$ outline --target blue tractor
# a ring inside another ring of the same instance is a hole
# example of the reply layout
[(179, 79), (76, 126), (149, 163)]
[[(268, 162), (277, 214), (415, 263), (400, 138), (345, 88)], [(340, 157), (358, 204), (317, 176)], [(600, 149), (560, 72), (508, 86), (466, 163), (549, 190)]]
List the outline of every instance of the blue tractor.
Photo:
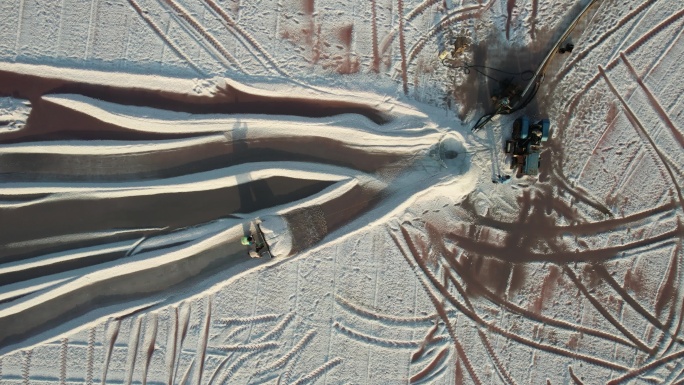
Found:
[(550, 123), (548, 119), (543, 119), (532, 125), (528, 117), (524, 116), (514, 122), (512, 134), (512, 139), (506, 141), (505, 153), (511, 154), (511, 169), (517, 169), (517, 176), (527, 175), (534, 176), (538, 174), (541, 163), (541, 155), (542, 143), (548, 140), (550, 132)]

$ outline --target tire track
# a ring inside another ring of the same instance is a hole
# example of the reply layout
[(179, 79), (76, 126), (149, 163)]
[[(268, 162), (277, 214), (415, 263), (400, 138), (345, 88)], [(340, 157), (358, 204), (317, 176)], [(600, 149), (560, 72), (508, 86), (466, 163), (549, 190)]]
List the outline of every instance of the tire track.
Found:
[(270, 365), (258, 371), (257, 374), (265, 373), (271, 371), (278, 369), (282, 367), (286, 364), (294, 357), (300, 353), (303, 349), (311, 340), (316, 334), (316, 330), (314, 329), (306, 333), (287, 353), (277, 360)]
[[(568, 178), (563, 175), (561, 170), (552, 170), (551, 175), (560, 188), (559, 190), (563, 191), (579, 202), (585, 203), (586, 205), (607, 216), (614, 217), (614, 213), (600, 201), (587, 191), (580, 186), (571, 186), (568, 182)], [(635, 247), (642, 247), (635, 244)]]
[[(621, 103), (626, 113), (628, 118), (637, 131), (639, 132), (641, 136), (647, 140), (665, 168), (670, 177), (672, 184), (676, 191), (679, 201), (679, 208), (684, 211), (684, 198), (680, 187), (677, 183), (677, 180), (672, 171), (665, 157), (641, 123), (636, 115), (626, 101), (619, 93), (608, 77), (603, 67), (599, 65), (598, 67), (599, 71), (605, 80), (610, 90), (618, 99)], [(684, 8), (680, 13), (684, 16)]]
[(611, 314), (605, 308), (588, 290), (584, 284), (579, 279), (571, 268), (567, 266), (563, 266), (563, 270), (573, 282), (575, 285), (603, 317), (607, 320), (630, 340), (635, 343), (639, 349), (650, 354), (655, 350), (649, 347), (632, 333), (620, 322)]
[[(435, 319), (432, 327), (428, 331), (422, 341), (420, 347), (413, 352), (410, 357), (408, 361), (408, 370), (410, 373), (410, 365), (433, 352), (433, 348), (427, 349), (430, 345), (436, 341), (435, 335), (438, 330), (438, 319)], [(412, 339), (415, 338), (415, 331), (411, 332)], [(415, 312), (417, 303), (414, 300), (414, 314)], [(407, 377), (410, 377), (409, 373), (407, 373)], [(413, 289), (417, 289), (417, 285), (416, 287)]]
[(216, 321), (216, 323), (223, 326), (236, 325), (243, 325), (257, 323), (262, 323), (276, 320), (281, 316), (277, 314), (265, 314), (263, 315), (254, 316), (246, 317), (222, 318)]
[(506, 8), (507, 12), (506, 25), (505, 30), (506, 36), (506, 40), (510, 40), (510, 29), (513, 13), (513, 11), (516, 6), (516, 0), (507, 0)]
[[(428, 380), (427, 376), (434, 372), (446, 359), (449, 353), (450, 349), (446, 347), (442, 349), (430, 363), (417, 373), (409, 378), (409, 385), (423, 380)], [(436, 375), (442, 370), (439, 370), (434, 374)]]
[(339, 295), (335, 295), (336, 302), (353, 314), (359, 315), (361, 317), (372, 320), (392, 324), (417, 324), (433, 322), (438, 316), (437, 314), (428, 315), (419, 317), (403, 317), (386, 315), (369, 310), (358, 305), (353, 304)]
[(88, 336), (87, 354), (86, 363), (86, 376), (85, 381), (86, 385), (93, 385), (94, 358), (95, 350), (95, 346), (96, 328), (92, 327), (89, 331)]
[(674, 38), (670, 40), (666, 49), (660, 54), (658, 58), (643, 76), (643, 79), (647, 79), (650, 74), (657, 68), (660, 66), (663, 61), (663, 59), (669, 56), (671, 51), (676, 45), (679, 41), (684, 33), (684, 28), (681, 28), (678, 34)]
[(97, 20), (98, 6), (98, 2), (101, 0), (91, 0), (91, 8), (90, 12), (87, 37), (84, 55), (84, 60), (87, 60), (92, 46), (95, 34), (95, 25)]
[(401, 61), (401, 69), (402, 85), (404, 94), (408, 96), (408, 83), (407, 64), (405, 44), (404, 31), (403, 0), (397, 0), (398, 11), (399, 19), (399, 41)]
[(271, 339), (279, 338), (284, 330), (289, 324), (293, 319), (295, 314), (292, 312), (290, 312), (270, 331), (266, 333), (262, 336), (257, 338), (254, 342), (260, 342), (265, 341)]
[[(592, 336), (630, 347), (636, 347), (632, 343), (622, 338), (606, 332), (594, 329), (538, 314), (497, 296), (490, 290), (476, 280), (469, 278), (469, 273), (464, 269), (466, 268), (454, 258), (444, 257), (451, 269), (453, 269), (469, 286), (474, 288), (493, 304), (504, 308), (514, 313), (540, 323), (561, 328), (567, 330)], [(444, 269), (449, 279), (458, 289), (460, 285), (449, 269)], [(439, 248), (442, 255), (446, 256), (450, 254), (443, 243), (439, 242), (434, 242)], [(459, 292), (463, 298), (467, 298), (465, 290)], [(429, 231), (437, 231), (431, 226), (427, 226)]]
[[(578, 173), (578, 179), (582, 179), (582, 178), (587, 167), (591, 162), (591, 158), (596, 154), (599, 147), (603, 142), (610, 132), (611, 134), (617, 124), (617, 119), (613, 118), (608, 125), (603, 131), (601, 135), (595, 143), (591, 150), (590, 154), (582, 167)], [(609, 115), (615, 107), (615, 104), (611, 104), (611, 107), (609, 111)]]
[(622, 194), (624, 189), (629, 186), (633, 185), (634, 181), (632, 180), (636, 177), (636, 173), (638, 166), (642, 161), (645, 156), (646, 151), (640, 149), (630, 160), (626, 167), (627, 172), (623, 175), (619, 182), (614, 185), (609, 192), (607, 196), (616, 198)]
[[(460, 362), (462, 361), (471, 378), (476, 385), (482, 385), (482, 382), (475, 372), (473, 367), (457, 337), (454, 329), (443, 305), (437, 298), (430, 287), (425, 281), (425, 272), (420, 264), (414, 263), (418, 260), (412, 260), (400, 242), (397, 235), (390, 231), (389, 235), (396, 245), (421, 284), (436, 310), (444, 322), (451, 338), (460, 360), (456, 360), (456, 368), (458, 372)], [(404, 230), (402, 226), (402, 234)], [(419, 274), (422, 270), (423, 274)]]
[(424, 1), (409, 12), (406, 17), (407, 22), (411, 21), (423, 13), (430, 7), (438, 3), (441, 0), (426, 0)]
[(22, 26), (22, 22), (24, 14), (25, 0), (19, 0), (17, 28), (17, 33), (15, 41), (15, 47), (14, 51), (15, 51), (14, 59), (16, 62), (16, 60), (19, 55), (20, 41)]
[[(188, 301), (187, 306), (183, 301), (176, 310), (176, 311), (180, 310), (180, 314), (177, 315), (179, 327), (177, 327), (177, 334), (173, 342), (178, 341), (177, 347), (174, 347), (175, 355), (174, 371), (173, 376), (174, 382), (177, 378), (184, 341), (187, 335), (190, 320), (190, 316), (192, 309), (192, 303)], [(192, 367), (192, 362), (188, 367), (180, 384), (185, 384), (189, 371)]]
[(198, 368), (195, 373), (194, 384), (201, 385), (204, 367), (206, 352), (210, 333), (211, 323), (212, 303), (213, 299), (213, 295), (209, 295), (204, 298), (205, 306), (204, 312), (205, 312), (203, 323), (198, 340), (197, 350), (198, 360), (194, 361), (198, 363)]
[(110, 362), (114, 347), (119, 333), (121, 321), (116, 319), (111, 319), (105, 327), (105, 345), (107, 350), (105, 352), (105, 356), (102, 373), (102, 378), (101, 385), (105, 385)]
[(530, 36), (532, 40), (535, 40), (536, 31), (536, 27), (538, 23), (537, 19), (538, 13), (539, 4), (539, 0), (532, 0), (531, 12), (530, 21)]
[[(596, 222), (587, 222), (576, 224), (557, 226), (547, 232), (547, 234), (552, 234), (557, 237), (567, 233), (582, 235), (591, 235), (610, 232), (620, 228), (632, 227), (648, 225), (670, 216), (672, 209), (676, 208), (676, 202), (671, 202), (652, 208), (618, 218), (612, 218)], [(494, 220), (486, 218), (479, 218), (478, 225), (473, 226), (484, 227), (506, 231), (514, 231), (519, 225), (519, 223), (512, 223)], [(433, 239), (439, 239), (439, 230), (431, 225), (426, 225), (426, 229), (432, 233)]]
[(619, 56), (625, 64), (629, 72), (639, 85), (642, 90), (646, 95), (649, 102), (670, 131), (670, 132), (682, 149), (684, 149), (684, 134), (676, 127), (663, 108), (661, 104), (653, 94), (643, 80), (637, 73), (631, 63), (623, 52), (620, 52)]
[(247, 325), (242, 325), (234, 328), (228, 333), (223, 337), (223, 342), (229, 341), (231, 339), (235, 337), (246, 330), (248, 330), (250, 325), (246, 324)]
[(60, 349), (59, 358), (60, 366), (59, 377), (59, 381), (60, 385), (66, 385), (67, 360), (68, 342), (68, 338), (62, 338), (60, 341)]
[(23, 385), (30, 385), (30, 372), (32, 353), (32, 349), (21, 351), (24, 359), (22, 363), (21, 373)]
[(376, 0), (371, 0), (371, 31), (372, 47), (373, 59), (371, 69), (374, 73), (379, 73), (380, 57), (378, 47), (377, 25), (377, 21)]
[(280, 345), (276, 342), (265, 342), (261, 343), (246, 344), (228, 345), (222, 345), (215, 348), (219, 350), (225, 352), (245, 352), (256, 351), (266, 349), (272, 349), (277, 347)]
[(182, 385), (186, 385), (192, 369), (193, 368), (196, 361), (196, 357), (197, 356), (193, 357), (190, 363), (186, 369), (181, 380), (179, 384)]
[(173, 382), (175, 371), (176, 353), (178, 334), (178, 309), (176, 306), (172, 306), (169, 310), (169, 314), (167, 334), (167, 340), (165, 352), (165, 357), (164, 361), (167, 372), (166, 383), (168, 385), (174, 385), (174, 380)]
[[(459, 310), (463, 314), (477, 324), (504, 337), (535, 349), (574, 359), (576, 359), (618, 371), (624, 372), (629, 369), (622, 365), (595, 357), (570, 351), (559, 347), (543, 344), (527, 338), (505, 330), (492, 323), (485, 321), (476, 313), (470, 310), (449, 292), (446, 289), (436, 278), (430, 269), (425, 264), (409, 236), (404, 227), (401, 229), (410, 251), (416, 256), (414, 259), (422, 271), (425, 277), (427, 277), (433, 287), (439, 291), (441, 295)], [(395, 242), (403, 253), (406, 253), (396, 238)], [(404, 257), (409, 259), (408, 254)]]
[(648, 311), (618, 283), (603, 265), (594, 265), (593, 268), (600, 278), (602, 279), (627, 303), (638, 313), (654, 326), (663, 331), (665, 331), (665, 327), (661, 321)]
[(492, 361), (497, 372), (501, 380), (505, 383), (511, 385), (517, 385), (516, 381), (513, 379), (504, 366), (500, 361), (496, 353), (492, 347), (485, 334), (479, 327), (477, 331), (480, 338), (487, 352), (489, 357)]
[(339, 357), (335, 357), (334, 359), (327, 361), (322, 365), (311, 372), (305, 376), (294, 382), (293, 385), (300, 385), (308, 383), (312, 383), (318, 378), (324, 374), (331, 370), (343, 362), (343, 360)]
[(490, 8), (494, 4), (495, 0), (490, 0), (485, 4), (481, 4), (459, 8), (447, 14), (431, 29), (416, 42), (409, 51), (407, 65), (410, 65), (416, 57), (422, 50), (427, 42), (427, 41), (453, 24), (460, 21), (479, 17)]
[(414, 349), (420, 347), (422, 343), (421, 341), (392, 340), (380, 338), (368, 335), (348, 328), (336, 321), (332, 326), (343, 334), (351, 338), (362, 342), (390, 348), (395, 348)]
[(126, 363), (126, 371), (124, 383), (126, 385), (131, 385), (135, 366), (138, 348), (140, 333), (141, 326), (144, 315), (142, 315), (137, 317), (133, 322), (132, 320), (133, 325), (131, 326), (130, 335), (128, 343), (128, 349)]
[[(627, 41), (635, 30), (641, 23), (648, 14), (650, 10), (642, 13), (638, 20), (634, 23), (632, 25), (627, 32), (627, 33), (617, 46), (616, 44), (608, 60), (612, 60), (615, 59), (617, 53), (621, 52), (622, 48)], [(648, 2), (652, 5), (655, 5), (659, 0)], [(653, 8), (658, 8), (654, 6)]]
[[(684, 16), (684, 9), (669, 17), (648, 31), (623, 51), (626, 55), (632, 53), (646, 41), (650, 39), (658, 32), (670, 24)], [(563, 115), (563, 127), (566, 127), (583, 94), (585, 93), (595, 85), (601, 77), (601, 73), (600, 71), (586, 83), (581, 87), (579, 91), (569, 98), (570, 102), (565, 105), (568, 105)], [(604, 68), (608, 70), (615, 68), (619, 61), (619, 57), (608, 63)], [(566, 74), (562, 72), (555, 78), (555, 83)], [(672, 48), (669, 46), (668, 50)]]
[[(426, 0), (420, 4), (409, 12), (406, 17), (406, 23), (409, 23), (424, 12), (431, 6), (435, 4), (441, 0)], [(395, 27), (391, 29), (382, 42), (380, 51), (383, 52), (392, 44), (398, 32), (398, 28)], [(377, 0), (370, 0), (375, 3)]]
[(683, 385), (684, 383), (684, 377), (683, 379), (684, 373), (684, 369), (682, 369), (673, 379), (671, 385)]
[(127, 0), (136, 12), (173, 51), (180, 57), (184, 60), (194, 69), (201, 75), (206, 75), (206, 73), (191, 59), (183, 52), (180, 47), (169, 38), (147, 13), (147, 12), (142, 9), (136, 0)]
[(254, 38), (237, 23), (213, 0), (204, 0), (206, 4), (224, 20), (229, 28), (233, 29), (237, 35), (248, 42), (253, 48), (257, 50), (262, 57), (268, 62), (276, 73), (289, 78), (291, 76), (286, 72), (280, 68), (275, 60)]
[(148, 317), (147, 324), (145, 331), (145, 339), (143, 347), (145, 348), (146, 355), (144, 357), (143, 367), (142, 374), (142, 385), (146, 385), (147, 381), (147, 377), (152, 356), (154, 352), (157, 335), (158, 325), (158, 317), (156, 313), (150, 313)]
[[(639, 240), (627, 243), (622, 243), (614, 246), (597, 249), (576, 252), (568, 250), (545, 254), (534, 252), (522, 252), (516, 255), (514, 262), (518, 263), (531, 262), (552, 262), (558, 264), (577, 262), (599, 262), (619, 258), (622, 253), (633, 251), (637, 249), (645, 248), (664, 242), (671, 243), (673, 238), (678, 238), (682, 231), (678, 228), (676, 228), (657, 235), (653, 235)], [(509, 249), (508, 248), (495, 243), (488, 244), (479, 242), (466, 235), (453, 232), (449, 232), (444, 235), (450, 240), (459, 243), (459, 247), (468, 250), (478, 250), (483, 253), (489, 255), (494, 256), (502, 260), (510, 260)]]
[[(614, 363), (609, 363), (593, 357), (579, 354), (552, 346), (548, 345), (544, 345), (509, 332), (499, 328), (483, 320), (475, 311), (472, 305), (469, 303), (466, 291), (458, 281), (451, 275), (451, 282), (464, 299), (468, 313), (463, 312), (467, 316), (473, 316), (472, 320), (479, 323), (483, 326), (494, 332), (508, 338), (538, 349), (546, 350), (549, 352), (567, 356), (576, 359), (589, 359), (593, 363), (591, 360), (600, 360), (602, 366), (610, 367)], [(457, 307), (462, 305), (454, 303), (457, 299), (444, 289), (446, 286), (439, 286), (439, 288)], [(428, 277), (432, 278), (434, 282), (437, 282), (433, 274), (425, 267), (424, 271)], [(633, 345), (626, 343), (629, 347)], [(446, 268), (444, 272), (449, 272)]]
[[(220, 363), (218, 364), (213, 372), (211, 377), (209, 378), (208, 385), (212, 385), (219, 372), (220, 372), (232, 356), (233, 355), (229, 355), (222, 359)], [(170, 385), (174, 385), (172, 384), (167, 384)]]
[(565, 77), (571, 70), (575, 69), (575, 65), (582, 60), (592, 51), (601, 44), (605, 43), (610, 36), (616, 32), (640, 13), (644, 11), (659, 0), (646, 0), (625, 16), (616, 23), (602, 35), (575, 56), (569, 61), (568, 61), (564, 67), (554, 78), (554, 83)]
[[(672, 334), (676, 337), (678, 337), (684, 320), (684, 299), (683, 297), (680, 306), (678, 319), (675, 330), (676, 331)], [(672, 339), (664, 351), (666, 352), (670, 350), (677, 340), (679, 343), (680, 338)], [(682, 240), (678, 243), (679, 251), (682, 247)], [(675, 310), (673, 305), (672, 314)]]
[(568, 366), (568, 371), (570, 375), (571, 378), (575, 384), (576, 385), (584, 385), (584, 384), (574, 373), (571, 366)]
[(218, 40), (201, 26), (199, 22), (186, 10), (178, 3), (174, 0), (162, 0), (167, 4), (168, 4), (177, 15), (186, 22), (201, 36), (223, 56), (230, 64), (243, 73), (247, 73), (245, 70)]
[(607, 382), (607, 385), (617, 385), (622, 384), (632, 379), (648, 372), (655, 369), (659, 368), (664, 365), (675, 360), (677, 360), (684, 357), (684, 349), (677, 352), (661, 358), (639, 368), (633, 369), (621, 376), (611, 380)]
[[(220, 380), (220, 384), (228, 384), (231, 382), (228, 382), (232, 377), (240, 368), (241, 366), (253, 357), (264, 352), (258, 350), (256, 351), (252, 351), (246, 354), (241, 357), (226, 370), (226, 372)], [(270, 347), (266, 349), (272, 349)]]
[[(672, 15), (656, 25), (648, 31), (633, 43), (626, 49), (622, 51), (626, 54), (629, 54), (633, 52), (647, 41), (651, 39), (656, 34), (676, 21), (680, 20), (684, 15), (684, 8), (679, 11), (673, 14)], [(613, 63), (617, 63), (619, 59), (616, 58), (610, 62)]]

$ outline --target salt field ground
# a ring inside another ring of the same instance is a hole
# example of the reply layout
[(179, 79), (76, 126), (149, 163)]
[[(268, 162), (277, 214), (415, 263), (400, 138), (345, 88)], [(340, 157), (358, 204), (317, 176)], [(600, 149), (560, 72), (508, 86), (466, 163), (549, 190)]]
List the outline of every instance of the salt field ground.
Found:
[[(684, 384), (684, 196), (684, 39), (684, 2), (664, 0), (7, 0), (0, 2), (0, 246), (0, 384), (670, 384)], [(551, 121), (551, 138), (542, 146), (540, 175), (517, 177), (504, 150), (516, 118)], [(494, 117), (482, 130), (470, 130), (489, 111), (505, 80), (521, 85), (534, 84), (535, 98), (518, 111)], [(249, 233), (258, 220), (274, 258), (251, 258), (239, 239)], [(469, 43), (449, 67), (439, 59), (458, 36)], [(557, 52), (568, 41), (574, 45), (572, 52)], [(513, 175), (509, 183), (496, 183), (500, 175)]]

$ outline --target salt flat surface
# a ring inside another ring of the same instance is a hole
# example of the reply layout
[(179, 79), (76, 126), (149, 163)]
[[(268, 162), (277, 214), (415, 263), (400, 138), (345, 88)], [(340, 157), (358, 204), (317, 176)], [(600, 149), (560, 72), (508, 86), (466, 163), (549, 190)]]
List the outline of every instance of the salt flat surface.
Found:
[[(0, 1), (0, 292), (0, 384), (404, 384), (684, 384), (684, 253), (683, 249), (684, 111), (684, 6), (680, 1), (353, 0), (108, 0)], [(550, 118), (552, 134), (541, 155), (540, 175), (492, 184), (499, 174), (514, 174), (503, 150), (516, 117)], [(470, 129), (490, 107), (502, 79), (524, 84), (584, 8), (586, 12), (566, 39), (575, 45), (571, 53), (552, 55), (535, 99), (521, 111), (497, 117), (475, 134)], [(239, 240), (259, 220), (274, 259), (251, 259)], [(468, 37), (462, 64), (490, 67), (444, 67), (437, 56), (457, 36)]]

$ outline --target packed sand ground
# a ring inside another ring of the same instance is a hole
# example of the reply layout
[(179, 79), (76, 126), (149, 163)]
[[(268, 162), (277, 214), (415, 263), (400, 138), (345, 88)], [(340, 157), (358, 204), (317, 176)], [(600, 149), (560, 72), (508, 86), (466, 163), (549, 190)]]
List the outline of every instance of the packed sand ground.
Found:
[[(481, 1), (385, 0), (338, 2), (323, 0), (120, 0), (62, 1), (12, 0), (0, 5), (0, 163), (0, 384), (152, 383), (175, 384), (447, 383), (452, 384), (684, 384), (684, 260), (682, 219), (684, 166), (683, 5), (678, 1), (498, 0)], [(540, 176), (516, 178), (503, 149), (515, 118), (550, 119), (553, 133), (543, 149)], [(573, 52), (551, 55), (535, 99), (520, 112), (499, 116), (477, 133), (469, 130), (490, 107), (505, 78), (525, 85), (547, 54), (568, 41), (575, 45)], [(258, 219), (275, 259), (251, 259), (239, 240)], [(457, 34), (469, 40), (459, 68), (444, 67), (437, 56)], [(514, 175), (510, 184), (492, 183), (501, 173)]]

